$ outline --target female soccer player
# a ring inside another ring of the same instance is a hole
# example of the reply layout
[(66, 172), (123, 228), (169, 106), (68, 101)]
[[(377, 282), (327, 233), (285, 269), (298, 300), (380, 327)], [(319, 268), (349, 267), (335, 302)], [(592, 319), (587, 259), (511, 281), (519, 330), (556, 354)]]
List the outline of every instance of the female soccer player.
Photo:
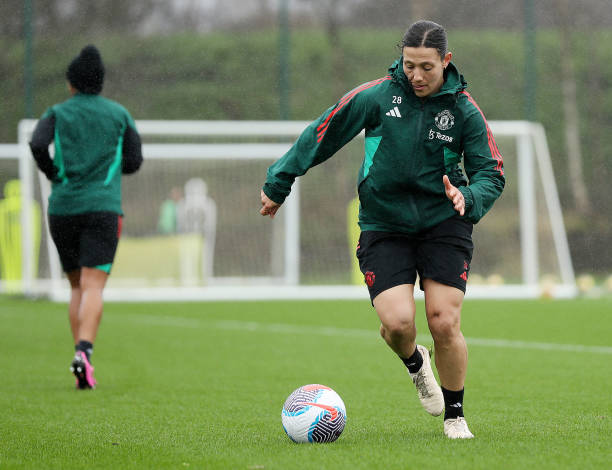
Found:
[[(467, 365), (467, 346), (460, 329), (460, 316), (473, 249), (472, 226), (481, 219), (500, 195), (505, 185), (502, 158), (482, 112), (466, 88), (467, 84), (451, 61), (452, 54), (447, 49), (447, 36), (443, 27), (431, 21), (419, 21), (410, 26), (401, 43), (401, 58), (392, 64), (387, 75), (359, 86), (345, 95), (304, 131), (289, 151), (269, 168), (261, 194), (261, 215), (273, 217), (287, 196), (296, 177), (329, 158), (365, 128), (365, 155), (358, 179), (360, 236), (357, 255), (372, 302), (381, 322), (380, 333), (388, 345), (403, 361), (417, 389), (422, 405), (431, 415), (438, 416), (444, 411), (444, 433), (450, 438), (473, 438), (463, 414), (464, 383)], [(427, 349), (416, 342), (414, 287), (417, 273), (424, 293), (426, 317), (434, 341), (435, 361), (441, 384), (436, 383)]]
[[(136, 172), (142, 164), (141, 142), (132, 118), (124, 107), (99, 95), (102, 89), (105, 69), (99, 52), (95, 46), (89, 45), (70, 63), (66, 73), (71, 98), (47, 109), (37, 124), (30, 143), (31, 150), (39, 168), (53, 184), (48, 207), (49, 228), (71, 287), (71, 297), (69, 307), (69, 319), (76, 352), (70, 368), (75, 375), (77, 389), (94, 389), (96, 384), (91, 363), (91, 356), (103, 310), (102, 293), (112, 266), (121, 230), (122, 213), (121, 202), (121, 174)], [(55, 154), (52, 160), (47, 147), (54, 141)]]

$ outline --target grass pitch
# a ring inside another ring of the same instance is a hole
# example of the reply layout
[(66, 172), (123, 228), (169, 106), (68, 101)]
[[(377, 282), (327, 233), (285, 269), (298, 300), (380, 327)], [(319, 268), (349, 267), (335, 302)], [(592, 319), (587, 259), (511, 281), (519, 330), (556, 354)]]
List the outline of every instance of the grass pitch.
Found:
[[(73, 354), (65, 305), (0, 297), (0, 468), (125, 468), (286, 469), (490, 469), (607, 468), (612, 460), (611, 442), (612, 426), (612, 300), (538, 301), (465, 301), (462, 321), (470, 356), (464, 408), (475, 439), (461, 442), (447, 440), (442, 433), (442, 419), (428, 416), (421, 407), (404, 367), (378, 336), (378, 319), (367, 301), (182, 303), (156, 304), (107, 303), (93, 359), (99, 386), (95, 391), (76, 391), (68, 368)], [(283, 401), (298, 385), (321, 383), (333, 387), (345, 401), (348, 417), (345, 431), (335, 444), (295, 445), (284, 434), (280, 417)], [(430, 346), (422, 302), (418, 306), (419, 341)]]

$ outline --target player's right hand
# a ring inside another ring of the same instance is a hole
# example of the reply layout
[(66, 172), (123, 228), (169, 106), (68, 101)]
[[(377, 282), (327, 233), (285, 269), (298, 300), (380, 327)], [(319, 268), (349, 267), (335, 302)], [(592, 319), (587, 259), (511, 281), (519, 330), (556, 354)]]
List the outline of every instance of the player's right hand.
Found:
[(261, 189), (261, 198), (262, 208), (260, 209), (260, 213), (263, 217), (269, 215), (273, 219), (280, 206), (281, 205), (277, 203), (268, 198), (265, 193)]

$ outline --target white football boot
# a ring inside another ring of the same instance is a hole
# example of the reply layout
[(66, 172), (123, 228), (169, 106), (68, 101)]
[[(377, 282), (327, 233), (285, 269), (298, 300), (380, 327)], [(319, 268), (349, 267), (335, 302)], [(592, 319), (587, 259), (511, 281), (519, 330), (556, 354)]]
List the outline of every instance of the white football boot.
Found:
[(447, 437), (451, 439), (469, 439), (474, 438), (474, 436), (469, 429), (466, 421), (464, 417), (460, 417), (453, 419), (448, 419), (444, 421), (444, 432)]
[(441, 388), (436, 381), (431, 365), (431, 361), (429, 351), (423, 345), (416, 345), (423, 359), (423, 364), (419, 371), (415, 374), (409, 373), (417, 389), (418, 395), (422, 405), (428, 413), (434, 416), (440, 416), (444, 410), (444, 400)]

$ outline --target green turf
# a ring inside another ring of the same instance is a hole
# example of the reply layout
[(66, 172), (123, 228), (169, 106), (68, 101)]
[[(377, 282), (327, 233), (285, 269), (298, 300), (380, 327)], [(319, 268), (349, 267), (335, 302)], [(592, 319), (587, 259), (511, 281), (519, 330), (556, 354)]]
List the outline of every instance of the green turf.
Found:
[[(96, 391), (76, 391), (68, 368), (72, 352), (65, 305), (0, 298), (0, 468), (122, 468), (291, 469), (510, 469), (607, 468), (612, 460), (610, 436), (612, 432), (612, 300), (538, 301), (465, 301), (462, 329), (470, 344), (470, 361), (466, 386), (465, 409), (475, 440), (458, 442), (443, 437), (441, 419), (428, 416), (421, 408), (405, 369), (378, 337), (376, 315), (367, 302), (267, 302), (142, 304), (108, 303), (93, 358), (99, 385)], [(321, 382), (335, 389), (346, 403), (348, 418), (344, 434), (334, 444), (300, 445), (290, 442), (281, 427), (280, 412), (284, 400), (298, 385)], [(419, 302), (418, 328), (425, 344), (430, 344)]]

